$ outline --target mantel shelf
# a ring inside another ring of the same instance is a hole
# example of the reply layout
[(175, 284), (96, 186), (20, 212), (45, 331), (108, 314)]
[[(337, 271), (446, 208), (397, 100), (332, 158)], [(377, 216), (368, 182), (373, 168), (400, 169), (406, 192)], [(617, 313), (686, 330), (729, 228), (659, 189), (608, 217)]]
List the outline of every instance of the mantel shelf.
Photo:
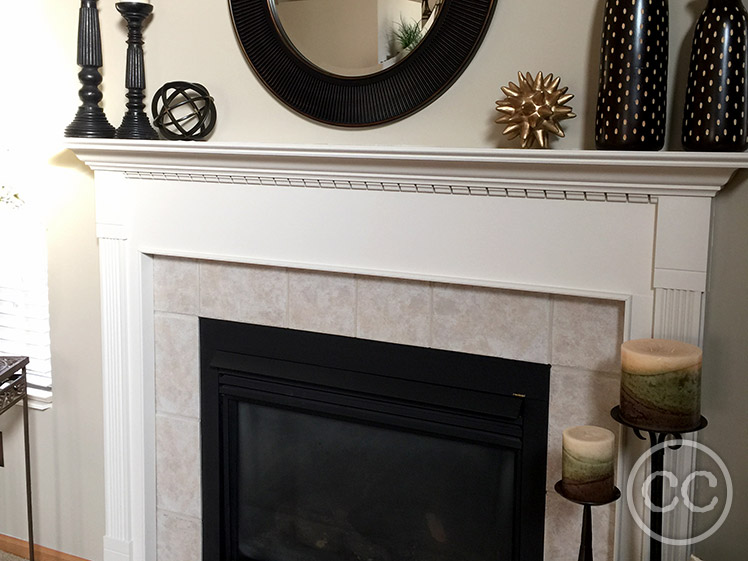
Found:
[(213, 183), (359, 189), (460, 194), (646, 202), (657, 196), (714, 197), (738, 169), (748, 168), (748, 153), (650, 152), (539, 150), (353, 146), (280, 145), (84, 139), (66, 139), (66, 145), (95, 172), (121, 172), (132, 178)]

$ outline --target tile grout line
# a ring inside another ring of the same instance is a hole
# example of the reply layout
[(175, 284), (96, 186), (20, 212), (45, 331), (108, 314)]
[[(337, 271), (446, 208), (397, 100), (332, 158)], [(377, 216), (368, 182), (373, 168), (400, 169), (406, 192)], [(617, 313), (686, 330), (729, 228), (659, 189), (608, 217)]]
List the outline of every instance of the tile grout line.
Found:
[(165, 310), (154, 310), (154, 318), (158, 316), (177, 319), (180, 318), (186, 318), (199, 317), (199, 314), (192, 313), (188, 312), (177, 312)]
[(165, 508), (158, 506), (157, 511), (174, 516), (180, 518), (193, 521), (202, 523), (202, 518)]
[(195, 423), (199, 425), (201, 422), (200, 418), (183, 415), (166, 411), (156, 411), (155, 416), (157, 418), (161, 418), (174, 420)]
[(197, 270), (198, 268), (197, 283), (197, 314), (198, 318), (202, 316), (202, 282), (203, 264), (200, 260), (196, 260)]
[(553, 344), (554, 332), (553, 325), (556, 300), (554, 294), (549, 294), (550, 305), (549, 306), (549, 313), (548, 336), (548, 350), (547, 348), (548, 363), (553, 367)]
[(354, 283), (354, 302), (353, 306), (354, 318), (354, 337), (359, 338), (359, 286), (360, 280), (359, 275), (352, 275)]
[(428, 283), (429, 291), (429, 296), (430, 300), (429, 305), (429, 347), (434, 349), (434, 325), (435, 321), (434, 298), (434, 285), (433, 281)]
[(291, 304), (290, 301), (291, 297), (290, 286), (290, 279), (291, 273), (288, 268), (284, 268), (286, 285), (285, 290), (286, 291), (285, 298), (285, 310), (284, 325), (283, 327), (287, 328), (291, 328), (290, 321), (290, 308)]

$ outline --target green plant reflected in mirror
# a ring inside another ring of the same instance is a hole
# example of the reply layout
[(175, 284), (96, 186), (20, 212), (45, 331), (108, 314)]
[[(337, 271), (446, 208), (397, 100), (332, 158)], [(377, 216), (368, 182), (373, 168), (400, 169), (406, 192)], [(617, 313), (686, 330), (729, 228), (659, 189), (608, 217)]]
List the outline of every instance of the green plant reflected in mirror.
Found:
[(432, 27), (440, 11), (440, 0), (270, 0), (279, 29), (292, 48), (308, 61), (323, 71), (342, 76), (364, 76), (382, 71), (396, 64), (415, 48)]
[(471, 60), (484, 36), (493, 14), (495, 0), (228, 0), (235, 31), (241, 47), (254, 72), (270, 92), (293, 110), (309, 118), (328, 124), (350, 127), (379, 125), (405, 117), (429, 104), (450, 87)]

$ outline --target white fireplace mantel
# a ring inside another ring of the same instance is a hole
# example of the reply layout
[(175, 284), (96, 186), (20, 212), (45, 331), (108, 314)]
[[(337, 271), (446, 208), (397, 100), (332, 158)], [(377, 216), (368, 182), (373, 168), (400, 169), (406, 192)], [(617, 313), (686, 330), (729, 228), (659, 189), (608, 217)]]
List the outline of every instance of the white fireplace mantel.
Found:
[[(69, 139), (66, 145), (95, 172), (101, 274), (106, 476), (106, 512), (105, 561), (155, 560), (155, 489), (153, 469), (153, 346), (151, 256), (162, 255), (493, 287), (620, 300), (625, 306), (624, 337), (666, 337), (700, 343), (702, 330), (711, 220), (711, 201), (737, 170), (748, 167), (747, 155), (673, 152), (538, 151), (396, 147), (273, 146), (229, 144)], [(618, 559), (636, 559), (637, 530), (619, 516)], [(623, 448), (621, 466), (632, 461)], [(671, 522), (687, 528), (687, 519)]]
[(648, 306), (636, 306), (636, 297), (652, 298), (654, 289), (705, 291), (711, 200), (738, 169), (748, 167), (748, 156), (740, 153), (572, 151), (443, 148), (264, 145), (75, 139), (66, 144), (96, 173), (98, 234), (101, 239), (131, 239), (143, 252), (411, 278), (454, 281), (539, 291), (634, 298), (634, 332), (645, 332), (652, 326)]
[(373, 189), (411, 192), (540, 197), (622, 201), (629, 197), (637, 203), (655, 195), (714, 197), (735, 171), (748, 165), (748, 156), (739, 153), (572, 151), (398, 147), (293, 146), (128, 141), (124, 140), (74, 140), (66, 143), (93, 171), (120, 171), (137, 178), (203, 182), (353, 189)]

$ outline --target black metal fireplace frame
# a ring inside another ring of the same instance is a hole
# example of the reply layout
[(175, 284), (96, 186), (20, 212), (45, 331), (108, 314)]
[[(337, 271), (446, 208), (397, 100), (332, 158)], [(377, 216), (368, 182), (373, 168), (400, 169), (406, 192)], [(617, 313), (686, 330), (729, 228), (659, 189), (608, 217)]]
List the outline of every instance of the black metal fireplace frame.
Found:
[[(303, 408), (331, 417), (350, 418), (354, 410), (356, 421), (517, 449), (518, 464), (516, 487), (514, 561), (542, 561), (543, 551), (549, 384), (549, 365), (278, 328), (200, 318), (201, 369), (201, 436), (203, 524), (203, 560), (228, 561), (227, 549), (232, 525), (225, 519), (227, 502), (235, 499), (226, 492), (224, 482), (232, 478), (231, 467), (223, 463), (230, 433), (221, 426), (228, 421), (228, 401), (238, 399), (296, 409)], [(377, 410), (371, 408), (371, 396), (377, 396)], [(413, 416), (414, 405), (419, 413)]]

